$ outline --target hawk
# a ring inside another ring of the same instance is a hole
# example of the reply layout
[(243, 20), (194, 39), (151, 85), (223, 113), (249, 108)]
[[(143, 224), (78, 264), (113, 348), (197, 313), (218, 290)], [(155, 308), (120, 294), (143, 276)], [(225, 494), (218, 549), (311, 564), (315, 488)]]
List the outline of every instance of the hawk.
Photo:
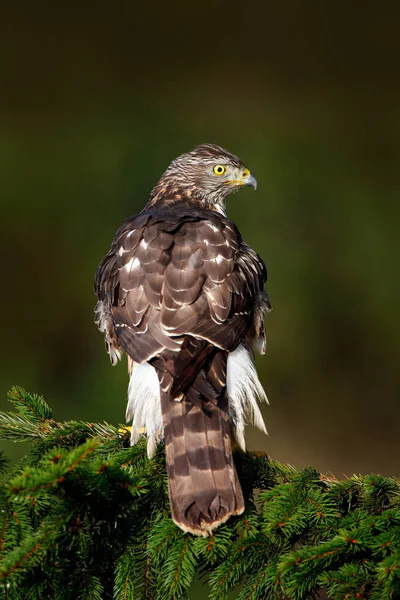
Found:
[(130, 377), (126, 418), (132, 421), (131, 444), (135, 444), (145, 430), (148, 456), (152, 457), (159, 442), (165, 440), (169, 495), (173, 520), (184, 531), (205, 536), (231, 516), (244, 512), (244, 499), (232, 456), (233, 440), (245, 450), (244, 425), (247, 420), (266, 432), (257, 399), (267, 400), (255, 370), (253, 347), (264, 353), (266, 348), (264, 313), (271, 308), (264, 286), (267, 276), (265, 265), (257, 253), (244, 242), (235, 224), (227, 217), (225, 204), (228, 195), (244, 186), (257, 187), (256, 179), (237, 157), (214, 144), (203, 144), (173, 160), (153, 190), (145, 207), (138, 215), (128, 218), (116, 233), (109, 252), (100, 263), (95, 277), (96, 307), (96, 323), (105, 337), (106, 348), (114, 365), (126, 352)]

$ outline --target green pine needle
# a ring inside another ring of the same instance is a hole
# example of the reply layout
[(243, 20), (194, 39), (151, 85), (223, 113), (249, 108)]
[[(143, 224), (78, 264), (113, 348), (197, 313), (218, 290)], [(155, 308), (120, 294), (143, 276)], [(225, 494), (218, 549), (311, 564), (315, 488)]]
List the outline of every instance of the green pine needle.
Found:
[[(377, 475), (356, 476), (340, 481), (309, 468), (302, 470), (270, 460), (262, 453), (235, 452), (235, 461), (246, 501), (244, 514), (230, 519), (207, 538), (193, 536), (178, 529), (170, 518), (164, 450), (161, 444), (151, 461), (147, 456), (145, 438), (130, 448), (128, 432), (114, 425), (76, 421), (59, 423), (52, 418), (50, 409), (41, 397), (14, 387), (9, 396), (16, 412), (0, 413), (0, 438), (32, 442), (26, 455), (9, 477), (0, 480), (0, 600), (73, 599), (114, 600), (170, 600), (188, 598), (195, 576), (207, 583), (210, 600), (224, 600), (233, 595), (240, 600), (307, 600), (325, 590), (330, 600), (394, 600), (400, 597), (400, 486), (398, 479)], [(4, 471), (6, 459), (0, 454), (0, 471)]]

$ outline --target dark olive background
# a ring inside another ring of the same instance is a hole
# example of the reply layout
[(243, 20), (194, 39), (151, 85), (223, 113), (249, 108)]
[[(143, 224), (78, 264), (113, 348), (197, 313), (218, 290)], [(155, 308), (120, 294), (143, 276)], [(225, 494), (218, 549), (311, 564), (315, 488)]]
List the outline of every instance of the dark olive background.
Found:
[[(268, 353), (256, 362), (271, 404), (263, 410), (270, 434), (267, 438), (249, 428), (248, 447), (266, 450), (274, 459), (341, 473), (377, 471), (400, 476), (398, 431), (400, 420), (398, 407), (400, 334), (398, 269), (399, 249), (399, 216), (400, 101), (398, 16), (392, 3), (267, 2), (263, 4), (187, 3), (178, 0), (170, 3), (17, 4), (3, 8), (0, 23), (0, 154), (2, 326), (0, 390), (2, 408), (6, 408), (5, 393), (14, 383), (44, 394), (59, 419), (124, 420), (127, 383), (126, 363), (112, 369), (93, 321), (94, 298), (92, 287), (94, 272), (122, 219), (141, 210), (151, 189), (171, 159), (201, 142), (215, 142), (238, 154), (259, 180), (258, 192), (245, 189), (228, 200), (228, 213), (237, 223), (246, 241), (260, 253), (268, 266), (273, 312), (267, 316)], [(15, 459), (25, 448), (8, 443), (5, 450)]]

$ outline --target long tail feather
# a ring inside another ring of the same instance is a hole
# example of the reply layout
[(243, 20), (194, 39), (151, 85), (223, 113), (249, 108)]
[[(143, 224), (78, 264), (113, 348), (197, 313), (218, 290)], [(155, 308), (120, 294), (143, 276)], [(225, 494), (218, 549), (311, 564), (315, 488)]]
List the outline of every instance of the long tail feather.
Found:
[(244, 507), (244, 500), (234, 464), (232, 454), (226, 385), (226, 354), (220, 351), (213, 358), (210, 364), (198, 374), (194, 383), (180, 400), (171, 398), (167, 372), (161, 375), (161, 404), (163, 419), (170, 501), (173, 519), (180, 528), (198, 535), (207, 536), (215, 528), (228, 519), (231, 515), (243, 513)]

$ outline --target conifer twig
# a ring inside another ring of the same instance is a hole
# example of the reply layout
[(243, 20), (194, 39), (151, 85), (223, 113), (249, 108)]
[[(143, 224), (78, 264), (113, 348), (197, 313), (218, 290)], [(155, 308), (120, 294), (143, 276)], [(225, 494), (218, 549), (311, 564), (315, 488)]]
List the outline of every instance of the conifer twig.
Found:
[[(398, 479), (376, 475), (354, 476), (341, 481), (308, 468), (302, 470), (268, 459), (264, 453), (235, 452), (235, 461), (244, 492), (246, 507), (244, 514), (230, 519), (207, 538), (197, 538), (178, 529), (170, 518), (165, 471), (165, 456), (161, 445), (151, 460), (147, 459), (145, 438), (130, 448), (127, 432), (106, 423), (56, 422), (43, 399), (14, 387), (10, 397), (16, 412), (0, 413), (0, 438), (33, 441), (30, 450), (14, 471), (0, 482), (0, 599), (11, 600), (51, 598), (91, 598), (95, 600), (168, 600), (187, 597), (196, 573), (207, 583), (210, 600), (225, 600), (231, 591), (240, 600), (282, 599), (305, 600), (325, 589), (330, 599), (394, 600), (400, 596), (400, 485)], [(4, 467), (4, 460), (0, 455), (0, 469)]]

